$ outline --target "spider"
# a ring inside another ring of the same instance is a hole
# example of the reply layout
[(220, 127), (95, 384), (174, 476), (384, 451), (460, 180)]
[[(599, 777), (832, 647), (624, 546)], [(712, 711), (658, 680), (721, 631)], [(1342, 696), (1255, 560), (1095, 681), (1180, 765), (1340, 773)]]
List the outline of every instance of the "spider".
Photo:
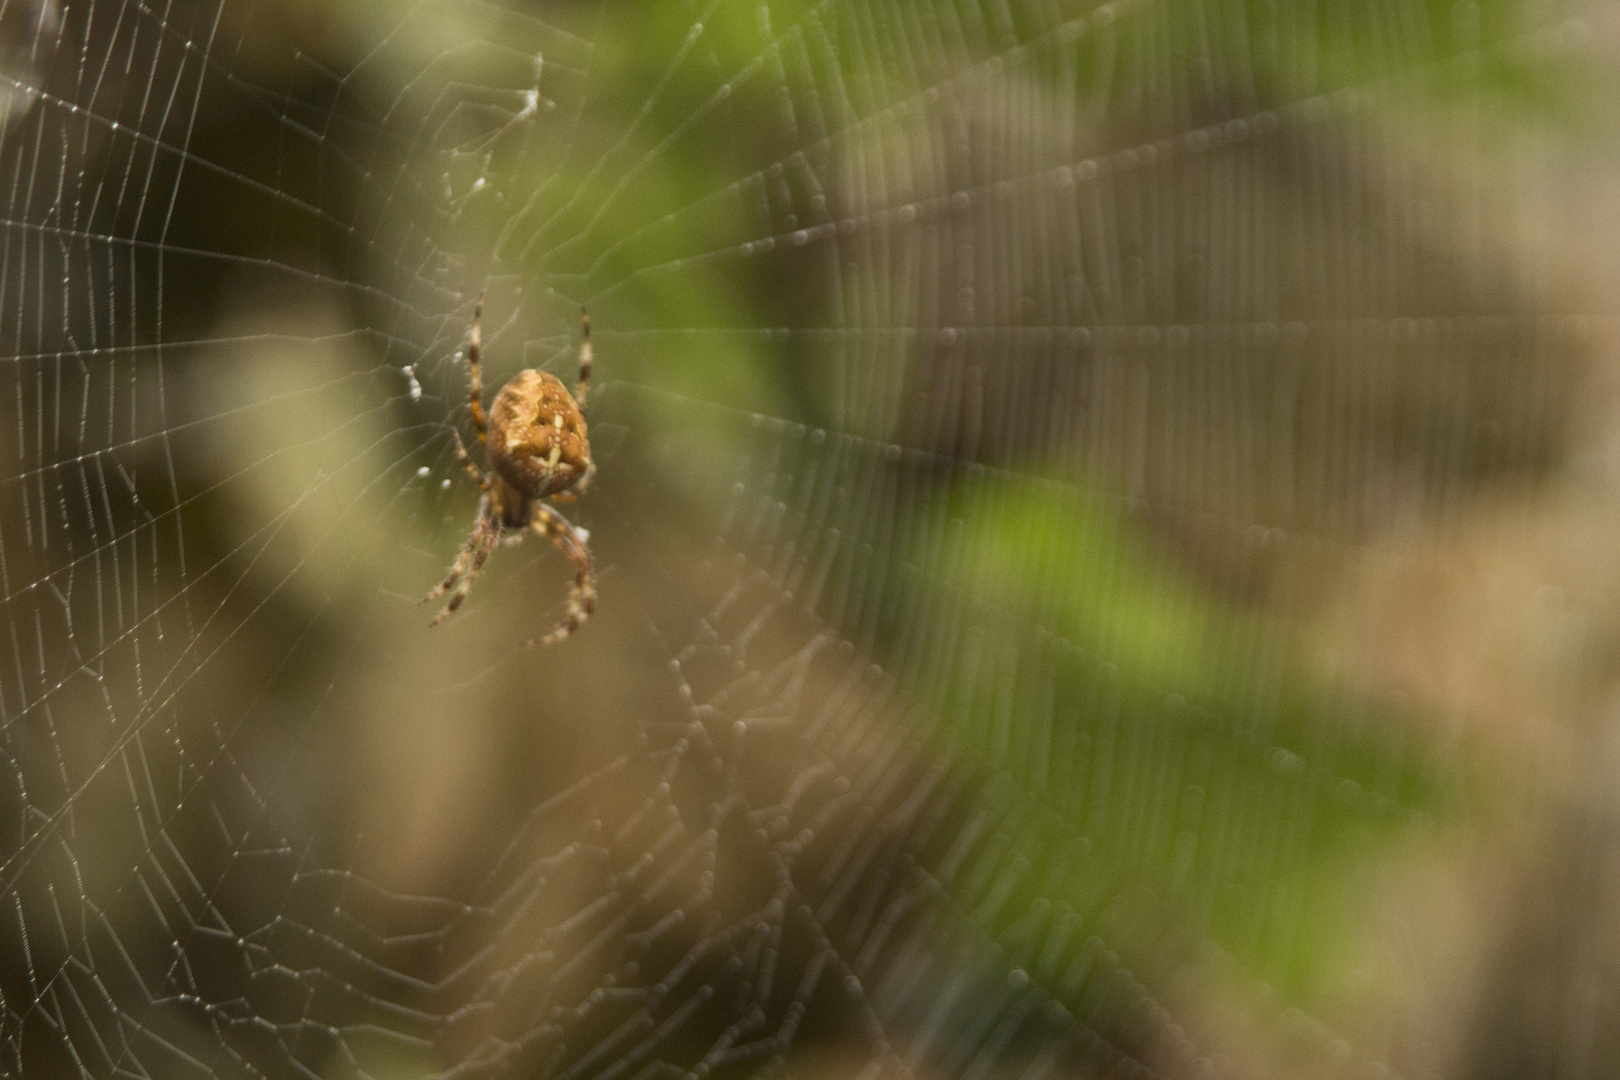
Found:
[(595, 474), (583, 415), (592, 363), (589, 314), (583, 307), (578, 395), (571, 395), (560, 380), (548, 373), (531, 369), (520, 371), (498, 392), (486, 417), (481, 401), (480, 352), (483, 297), (477, 301), (467, 346), (471, 414), (492, 471), (484, 473), (472, 462), (458, 432), (452, 431), (457, 460), (483, 491), (474, 528), (445, 580), (422, 600), (428, 602), (455, 588), (451, 598), (429, 626), (437, 626), (461, 605), (493, 548), (500, 542), (517, 543), (528, 529), (548, 538), (574, 563), (576, 570), (566, 618), (545, 636), (522, 644), (548, 644), (572, 634), (593, 612), (595, 599), (588, 535), (541, 499), (568, 503), (584, 492)]

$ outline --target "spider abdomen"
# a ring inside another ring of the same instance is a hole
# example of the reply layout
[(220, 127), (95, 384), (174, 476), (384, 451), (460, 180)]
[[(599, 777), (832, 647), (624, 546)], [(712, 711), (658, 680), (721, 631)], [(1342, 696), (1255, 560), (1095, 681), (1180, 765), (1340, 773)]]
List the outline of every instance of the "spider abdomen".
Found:
[(572, 395), (555, 375), (531, 369), (519, 372), (498, 393), (489, 412), (487, 443), (488, 458), (499, 476), (528, 499), (541, 498), (571, 489), (589, 471), (591, 462), (586, 424)]

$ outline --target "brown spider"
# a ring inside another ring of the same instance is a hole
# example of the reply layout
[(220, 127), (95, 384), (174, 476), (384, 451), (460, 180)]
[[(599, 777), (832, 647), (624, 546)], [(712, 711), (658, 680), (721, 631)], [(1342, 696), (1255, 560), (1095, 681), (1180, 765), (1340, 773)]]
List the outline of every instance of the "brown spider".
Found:
[(499, 391), (486, 417), (481, 401), (480, 352), (483, 297), (478, 298), (467, 347), (472, 417), (492, 470), (486, 475), (472, 462), (458, 433), (452, 430), (457, 459), (483, 491), (474, 529), (445, 580), (422, 600), (428, 602), (455, 588), (450, 600), (430, 625), (437, 625), (460, 606), (497, 542), (519, 542), (528, 528), (548, 538), (575, 564), (576, 572), (566, 618), (546, 636), (523, 644), (549, 644), (574, 632), (594, 610), (595, 594), (587, 535), (541, 499), (569, 502), (584, 492), (595, 473), (583, 416), (592, 362), (589, 315), (583, 308), (577, 400), (553, 374), (531, 369), (520, 371)]

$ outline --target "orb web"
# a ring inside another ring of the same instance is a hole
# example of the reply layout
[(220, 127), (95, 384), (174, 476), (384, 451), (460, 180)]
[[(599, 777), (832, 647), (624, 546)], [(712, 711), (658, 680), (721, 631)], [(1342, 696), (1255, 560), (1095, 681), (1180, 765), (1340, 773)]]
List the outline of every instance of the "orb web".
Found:
[[(1314, 667), (1295, 607), (1316, 571), (1408, 521), (1454, 519), (1489, 484), (1543, 476), (1558, 460), (1588, 332), (1512, 234), (1527, 180), (1484, 168), (1496, 77), (1600, 54), (1603, 34), (1546, 7), (1376, 4), (1359, 9), (1201, 2), (729, 3), (521, 8), (442, 0), (383, 10), (353, 5), (16, 1), (0, 9), (0, 168), (9, 184), (0, 267), (3, 673), (0, 677), (0, 1072), (33, 1076), (533, 1076), (1222, 1074), (1256, 1029), (1349, 1074), (1378, 1066), (1381, 1052), (1311, 1015), (1335, 867), (1356, 844), (1387, 844), (1461, 814), (1456, 749), (1396, 701)], [(589, 421), (601, 478), (568, 513), (589, 530), (600, 573), (597, 617), (557, 649), (523, 649), (561, 613), (568, 570), (539, 543), (499, 551), (463, 613), (430, 635), (415, 600), (438, 580), (474, 515), (449, 435), (467, 436), (464, 340), (483, 296), (487, 388), (527, 366), (573, 378), (580, 305), (590, 307), (598, 347)], [(1260, 1002), (1237, 1022), (1209, 1003), (1221, 994)]]

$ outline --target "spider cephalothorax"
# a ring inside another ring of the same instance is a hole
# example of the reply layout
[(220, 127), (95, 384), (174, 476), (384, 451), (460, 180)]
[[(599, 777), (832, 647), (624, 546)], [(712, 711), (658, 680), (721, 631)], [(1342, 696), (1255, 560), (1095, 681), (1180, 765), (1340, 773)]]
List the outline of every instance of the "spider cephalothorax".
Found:
[(482, 297), (476, 306), (467, 349), (472, 417), (492, 471), (486, 474), (469, 457), (458, 433), (452, 432), (457, 458), (484, 492), (473, 531), (445, 580), (423, 600), (432, 600), (454, 588), (453, 596), (431, 625), (437, 625), (460, 606), (492, 549), (506, 537), (516, 543), (528, 528), (549, 538), (577, 567), (567, 618), (548, 634), (525, 644), (554, 642), (573, 632), (593, 612), (595, 596), (587, 534), (541, 500), (571, 501), (584, 491), (594, 475), (586, 424), (581, 413), (588, 390), (592, 357), (589, 317), (583, 310), (579, 386), (575, 396), (552, 374), (532, 369), (519, 372), (498, 393), (487, 417), (483, 409), (480, 367)]

